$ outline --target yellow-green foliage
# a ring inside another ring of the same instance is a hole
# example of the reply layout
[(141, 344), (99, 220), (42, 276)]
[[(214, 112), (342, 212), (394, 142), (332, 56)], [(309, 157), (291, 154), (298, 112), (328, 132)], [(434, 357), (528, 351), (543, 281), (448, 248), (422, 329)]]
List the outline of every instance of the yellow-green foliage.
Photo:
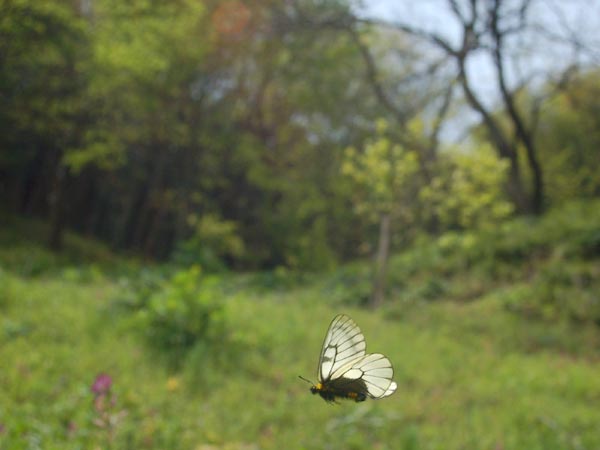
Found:
[(397, 213), (400, 209), (410, 209), (410, 197), (415, 188), (416, 178), (418, 167), (418, 156), (416, 152), (405, 148), (386, 136), (387, 124), (382, 118), (377, 124), (377, 136), (366, 143), (363, 150), (359, 151), (352, 147), (346, 148), (344, 161), (342, 165), (342, 173), (348, 177), (355, 183), (358, 194), (355, 199), (355, 206), (358, 213), (378, 217), (382, 212)]
[(485, 226), (494, 225), (506, 218), (512, 213), (513, 207), (504, 194), (504, 184), (508, 167), (508, 162), (497, 157), (492, 149), (486, 144), (465, 153), (456, 149), (440, 156), (438, 168), (430, 184), (423, 187), (420, 192), (420, 198), (427, 210), (434, 216), (438, 218), (442, 225), (447, 227), (474, 228)]
[(175, 262), (186, 265), (199, 264), (204, 268), (211, 270), (224, 269), (225, 265), (223, 261), (225, 258), (242, 259), (245, 252), (244, 243), (238, 233), (238, 224), (232, 221), (224, 220), (213, 214), (207, 214), (199, 218), (195, 215), (191, 215), (188, 219), (188, 224), (193, 231), (192, 236), (179, 244), (174, 256)]
[[(407, 149), (387, 136), (387, 124), (382, 120), (377, 123), (377, 136), (366, 143), (361, 151), (351, 147), (347, 148), (342, 166), (342, 173), (352, 181), (355, 192), (354, 199), (357, 213), (376, 218), (383, 212), (391, 212), (397, 217), (401, 217), (404, 225), (423, 226), (423, 221), (434, 220), (443, 228), (478, 228), (496, 224), (509, 217), (514, 208), (505, 195), (505, 184), (508, 167), (508, 161), (499, 159), (489, 145), (482, 144), (477, 148), (466, 151), (457, 148), (449, 149), (440, 154), (428, 170), (433, 174), (430, 179), (424, 178), (419, 170), (419, 156), (416, 151)], [(418, 126), (413, 123), (412, 130)], [(422, 222), (416, 222), (417, 216)]]

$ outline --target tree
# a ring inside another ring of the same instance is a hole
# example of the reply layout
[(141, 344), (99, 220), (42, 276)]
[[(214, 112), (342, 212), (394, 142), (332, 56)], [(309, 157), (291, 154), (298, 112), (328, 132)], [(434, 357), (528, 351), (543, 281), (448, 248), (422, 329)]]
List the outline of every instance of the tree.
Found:
[(346, 157), (341, 171), (352, 180), (357, 188), (356, 191), (355, 206), (358, 213), (366, 215), (379, 224), (379, 234), (373, 274), (373, 288), (371, 298), (371, 306), (375, 308), (383, 304), (385, 293), (385, 283), (391, 246), (393, 224), (402, 227), (410, 225), (415, 219), (413, 200), (417, 195), (419, 189), (418, 168), (418, 154), (413, 150), (406, 149), (402, 145), (395, 143), (387, 136), (387, 124), (383, 119), (377, 123), (376, 138), (367, 142), (362, 152), (350, 146), (346, 151)]
[(87, 82), (86, 75), (80, 71), (79, 61), (85, 58), (89, 49), (86, 29), (77, 9), (58, 1), (40, 2), (25, 0), (11, 0), (0, 3), (0, 33), (2, 37), (0, 47), (0, 96), (3, 100), (0, 110), (0, 119), (4, 127), (0, 152), (9, 171), (15, 176), (8, 188), (14, 191), (13, 201), (21, 212), (30, 212), (40, 209), (46, 212), (50, 219), (50, 234), (47, 242), (52, 249), (61, 249), (66, 204), (65, 196), (69, 175), (62, 162), (65, 149), (77, 146), (80, 142), (82, 130), (80, 118), (82, 110), (81, 94), (85, 90)]
[[(546, 175), (545, 182), (548, 200), (554, 206), (569, 200), (580, 197), (591, 197), (600, 195), (600, 150), (600, 70), (596, 70), (579, 71), (572, 74), (570, 83), (558, 95), (554, 95), (550, 101), (546, 103), (540, 113), (540, 124), (537, 130), (536, 139), (539, 144), (542, 165)], [(553, 89), (553, 86), (543, 86), (543, 90)]]
[[(478, 114), (498, 155), (509, 162), (509, 176), (508, 191), (519, 212), (541, 213), (545, 205), (543, 171), (539, 158), (539, 151), (535, 138), (539, 106), (528, 112), (519, 107), (517, 96), (520, 91), (538, 81), (537, 66), (524, 64), (535, 52), (539, 53), (543, 47), (554, 49), (562, 46), (564, 55), (568, 54), (564, 47), (573, 49), (572, 58), (562, 58), (566, 60), (558, 70), (567, 73), (572, 65), (577, 62), (583, 46), (579, 35), (568, 30), (550, 30), (547, 23), (540, 19), (552, 12), (550, 5), (530, 0), (442, 0), (438, 11), (443, 10), (447, 16), (452, 18), (460, 33), (456, 40), (448, 27), (431, 31), (424, 27), (415, 26), (405, 20), (378, 20), (357, 18), (357, 23), (374, 24), (398, 31), (430, 46), (430, 58), (434, 61), (444, 61), (445, 66), (453, 68), (455, 81), (460, 85), (465, 99), (470, 108)], [(496, 114), (497, 108), (487, 106), (488, 102), (479, 92), (475, 84), (476, 74), (471, 66), (474, 59), (480, 59), (485, 56), (490, 60), (500, 101), (503, 120)], [(530, 174), (531, 188), (526, 188), (521, 159), (525, 161)], [(551, 71), (546, 67), (546, 80), (550, 80)], [(525, 69), (523, 75), (516, 69)]]

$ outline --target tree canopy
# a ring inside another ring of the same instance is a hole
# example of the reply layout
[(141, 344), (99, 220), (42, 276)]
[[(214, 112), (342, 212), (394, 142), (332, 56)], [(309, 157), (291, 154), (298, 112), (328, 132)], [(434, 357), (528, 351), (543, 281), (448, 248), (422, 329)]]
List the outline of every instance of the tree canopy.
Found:
[[(470, 73), (460, 70), (469, 52), (490, 51), (500, 75), (506, 75), (505, 40), (529, 29), (527, 2), (447, 2), (464, 28), (462, 47), (453, 47), (435, 33), (426, 34), (403, 23), (366, 19), (354, 1), (208, 1), (180, 0), (172, 2), (96, 0), (68, 1), (1, 0), (0, 5), (0, 198), (5, 211), (36, 216), (51, 222), (50, 246), (59, 250), (65, 228), (102, 239), (116, 248), (159, 258), (193, 259), (210, 268), (252, 269), (285, 266), (316, 270), (374, 251), (381, 236), (381, 214), (391, 214), (390, 246), (402, 245), (420, 234), (485, 226), (517, 212), (529, 212), (579, 196), (596, 196), (600, 191), (598, 172), (598, 72), (593, 62), (549, 72), (544, 83), (511, 86), (500, 83), (501, 100), (488, 108), (470, 90)], [(443, 124), (459, 123), (466, 104), (479, 113), (482, 127), (472, 127), (467, 140), (451, 145), (441, 136)]]

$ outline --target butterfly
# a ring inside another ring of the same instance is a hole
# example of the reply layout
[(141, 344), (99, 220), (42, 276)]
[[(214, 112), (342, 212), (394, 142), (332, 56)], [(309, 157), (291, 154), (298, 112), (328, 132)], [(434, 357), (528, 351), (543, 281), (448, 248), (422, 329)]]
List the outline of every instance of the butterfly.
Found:
[(392, 380), (393, 374), (392, 364), (386, 356), (377, 353), (371, 354), (366, 354), (366, 344), (365, 339), (359, 327), (349, 316), (342, 314), (333, 318), (325, 337), (318, 365), (318, 383), (310, 388), (312, 394), (318, 394), (328, 402), (335, 402), (336, 398), (343, 398), (352, 399), (359, 403), (369, 398), (378, 399), (386, 397), (394, 393), (398, 385)]

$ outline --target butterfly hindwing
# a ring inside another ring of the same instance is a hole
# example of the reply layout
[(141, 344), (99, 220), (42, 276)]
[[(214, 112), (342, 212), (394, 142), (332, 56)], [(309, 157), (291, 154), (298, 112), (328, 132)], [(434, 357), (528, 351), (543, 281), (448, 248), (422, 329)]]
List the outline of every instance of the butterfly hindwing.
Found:
[[(393, 371), (392, 365), (388, 358), (381, 354), (369, 354), (354, 363), (350, 371), (340, 375), (347, 378), (350, 372), (355, 376), (358, 375), (353, 372), (361, 372), (360, 378), (366, 385), (368, 396), (372, 398), (381, 398), (385, 396), (392, 383)], [(386, 395), (391, 395), (393, 391)]]

